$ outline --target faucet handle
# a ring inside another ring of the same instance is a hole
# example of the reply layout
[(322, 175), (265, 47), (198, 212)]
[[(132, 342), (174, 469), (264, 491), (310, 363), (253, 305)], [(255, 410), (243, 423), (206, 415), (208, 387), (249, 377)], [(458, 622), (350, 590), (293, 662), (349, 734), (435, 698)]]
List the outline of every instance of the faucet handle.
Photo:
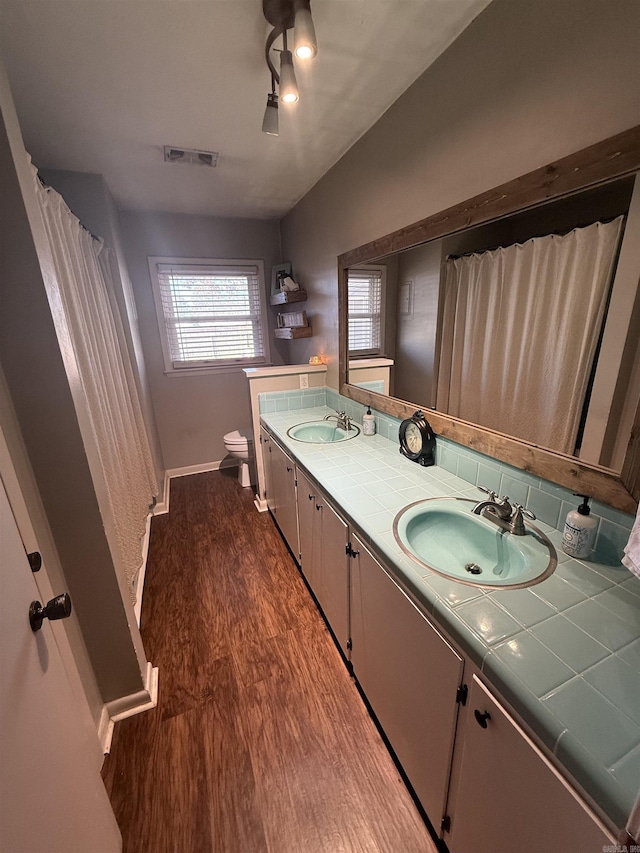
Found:
[(525, 517), (531, 520), (536, 520), (536, 515), (532, 511), (517, 503), (513, 503), (513, 509), (514, 515), (519, 511)]
[(533, 520), (537, 519), (536, 518), (535, 514), (521, 505), (516, 503), (515, 502), (510, 520), (510, 531), (515, 535), (525, 535), (526, 531), (524, 523), (523, 516)]
[(478, 485), (477, 488), (482, 492), (488, 495), (492, 501), (497, 501), (499, 496), (496, 492), (484, 486)]

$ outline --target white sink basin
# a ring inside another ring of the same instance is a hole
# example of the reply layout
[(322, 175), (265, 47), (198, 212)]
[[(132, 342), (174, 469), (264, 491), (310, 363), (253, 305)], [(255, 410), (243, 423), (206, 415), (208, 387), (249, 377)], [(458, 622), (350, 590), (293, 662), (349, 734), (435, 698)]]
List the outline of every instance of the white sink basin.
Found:
[(503, 530), (486, 518), (472, 513), (475, 501), (453, 498), (433, 498), (410, 504), (398, 513), (394, 521), (394, 535), (404, 552), (421, 565), (449, 578), (470, 585), (486, 587), (524, 587), (540, 582), (554, 572), (557, 562), (557, 555), (551, 542), (541, 531), (527, 523), (525, 536), (518, 536)]
[(346, 431), (337, 426), (335, 421), (322, 420), (307, 422), (295, 425), (287, 430), (287, 435), (298, 441), (310, 443), (333, 443), (348, 440), (357, 436), (360, 432), (360, 428), (352, 424), (350, 431)]

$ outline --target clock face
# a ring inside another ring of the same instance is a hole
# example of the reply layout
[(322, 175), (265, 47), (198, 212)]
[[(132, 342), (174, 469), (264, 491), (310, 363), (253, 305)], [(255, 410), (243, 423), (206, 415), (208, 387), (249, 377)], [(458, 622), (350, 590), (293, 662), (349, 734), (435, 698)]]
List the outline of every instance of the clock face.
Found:
[(410, 452), (416, 454), (420, 452), (422, 448), (422, 435), (420, 430), (415, 423), (412, 422), (407, 425), (405, 432), (405, 442), (407, 447)]
[(399, 430), (400, 452), (411, 460), (425, 466), (434, 465), (435, 437), (422, 412), (418, 410), (413, 416), (402, 421)]

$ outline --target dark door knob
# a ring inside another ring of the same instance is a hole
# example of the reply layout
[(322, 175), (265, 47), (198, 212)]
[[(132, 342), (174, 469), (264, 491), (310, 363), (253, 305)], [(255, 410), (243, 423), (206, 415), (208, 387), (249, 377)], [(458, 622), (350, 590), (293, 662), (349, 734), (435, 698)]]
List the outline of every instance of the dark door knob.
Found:
[(483, 713), (476, 709), (474, 713), (476, 720), (482, 728), (486, 729), (488, 725), (487, 720), (492, 719), (490, 714), (487, 710)]
[(44, 608), (40, 601), (33, 601), (30, 606), (29, 611), (29, 620), (32, 631), (37, 631), (41, 629), (43, 620), (47, 618), (53, 621), (70, 617), (72, 609), (71, 597), (67, 593), (63, 593), (50, 600)]
[(42, 565), (42, 561), (41, 554), (37, 551), (26, 554), (32, 571), (32, 572), (36, 573), (41, 570)]

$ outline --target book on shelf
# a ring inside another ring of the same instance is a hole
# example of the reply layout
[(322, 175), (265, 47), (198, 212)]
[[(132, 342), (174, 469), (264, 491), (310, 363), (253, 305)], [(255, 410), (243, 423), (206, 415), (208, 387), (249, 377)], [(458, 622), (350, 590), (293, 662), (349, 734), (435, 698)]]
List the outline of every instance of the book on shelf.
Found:
[(277, 319), (278, 328), (295, 328), (308, 326), (308, 323), (306, 311), (300, 311), (298, 312), (287, 312), (278, 314)]

